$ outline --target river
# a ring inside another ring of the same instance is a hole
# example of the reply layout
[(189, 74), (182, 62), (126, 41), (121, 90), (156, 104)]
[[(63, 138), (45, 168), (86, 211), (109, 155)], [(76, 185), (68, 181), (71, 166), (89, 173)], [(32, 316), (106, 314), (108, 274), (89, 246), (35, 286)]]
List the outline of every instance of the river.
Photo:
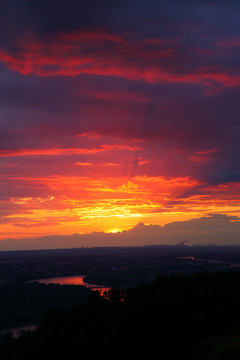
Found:
[(19, 337), (21, 334), (21, 332), (28, 331), (33, 331), (37, 329), (37, 324), (29, 324), (31, 325), (26, 325), (18, 327), (15, 327), (3, 330), (0, 331), (0, 335), (3, 336), (8, 333), (12, 333), (12, 337), (15, 338)]
[[(39, 282), (37, 283), (49, 284), (70, 285), (82, 285), (92, 290), (96, 290), (100, 292), (101, 295), (104, 291), (108, 291), (110, 288), (103, 285), (101, 285), (91, 284), (84, 281), (84, 275), (79, 275), (77, 276), (71, 276), (59, 277), (47, 278), (29, 281), (28, 283)], [(14, 338), (16, 338), (20, 336), (22, 331), (33, 331), (37, 328), (37, 324), (30, 324), (32, 325), (27, 325), (19, 327), (10, 328), (5, 330), (0, 331), (0, 335), (4, 335), (6, 333), (11, 332)]]
[(82, 285), (92, 290), (97, 290), (101, 293), (110, 289), (110, 288), (103, 285), (91, 284), (84, 281), (85, 275), (80, 275), (76, 276), (71, 276), (57, 277), (40, 279), (31, 281), (32, 282), (36, 282), (46, 284), (50, 284), (71, 285)]

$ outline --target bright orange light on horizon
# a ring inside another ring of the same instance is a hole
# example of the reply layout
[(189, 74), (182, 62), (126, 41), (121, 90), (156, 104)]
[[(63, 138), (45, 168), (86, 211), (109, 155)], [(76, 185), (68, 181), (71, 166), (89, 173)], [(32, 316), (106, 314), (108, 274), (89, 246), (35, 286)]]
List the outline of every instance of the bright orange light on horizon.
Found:
[(122, 229), (117, 228), (114, 228), (110, 229), (106, 232), (109, 233), (119, 233), (123, 231)]
[[(135, 139), (112, 139), (86, 134), (76, 138), (79, 143), (77, 147), (44, 149), (26, 149), (0, 152), (0, 158), (8, 163), (7, 172), (2, 178), (13, 189), (11, 198), (1, 201), (1, 208), (5, 210), (0, 225), (0, 239), (72, 234), (74, 233), (87, 234), (94, 232), (118, 233), (132, 228), (139, 223), (163, 225), (176, 221), (184, 221), (214, 213), (222, 213), (234, 215), (238, 215), (240, 211), (239, 200), (240, 196), (239, 184), (235, 183), (223, 184), (216, 186), (208, 186), (196, 178), (188, 176), (173, 176), (165, 177), (154, 173), (156, 169), (161, 172), (164, 166), (168, 168), (168, 155), (154, 160), (144, 152), (143, 147), (148, 144)], [(212, 156), (214, 150), (206, 150), (193, 155), (200, 157)], [(32, 166), (32, 161), (44, 166), (35, 174), (37, 167)], [(30, 166), (22, 172), (21, 164), (25, 162)], [(17, 168), (18, 173), (8, 171)], [(190, 163), (199, 163), (190, 159)]]
[[(10, 237), (14, 238), (31, 237), (46, 235), (58, 235), (78, 233), (90, 233), (94, 231), (102, 231), (110, 233), (115, 233), (130, 229), (140, 222), (162, 225), (176, 221), (184, 221), (203, 216), (209, 213), (219, 213), (223, 212), (236, 216), (239, 212), (239, 184), (222, 185), (217, 187), (203, 188), (200, 194), (193, 194), (186, 197), (181, 195), (191, 191), (202, 184), (188, 177), (176, 178), (137, 176), (131, 178), (121, 177), (99, 177), (55, 176), (39, 178), (14, 178), (10, 179), (20, 186), (30, 182), (32, 187), (38, 189), (44, 188), (48, 190), (45, 196), (31, 197), (12, 197), (10, 202), (6, 202), (14, 211), (5, 216), (1, 225), (1, 240)], [(228, 198), (232, 198), (229, 204)]]

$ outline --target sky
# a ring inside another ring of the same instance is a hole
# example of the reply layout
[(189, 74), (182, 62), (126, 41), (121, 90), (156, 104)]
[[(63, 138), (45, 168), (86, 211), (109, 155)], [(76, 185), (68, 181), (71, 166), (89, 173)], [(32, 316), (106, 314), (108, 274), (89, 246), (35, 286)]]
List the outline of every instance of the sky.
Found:
[(82, 239), (88, 234), (100, 234), (94, 244), (104, 245), (103, 236), (111, 245), (120, 230), (125, 237), (124, 244), (137, 244), (133, 235), (139, 231), (147, 237), (153, 225), (158, 235), (172, 227), (176, 230), (173, 236), (162, 237), (160, 242), (171, 243), (188, 239), (186, 229), (178, 236), (180, 228), (197, 230), (204, 224), (212, 224), (204, 229), (204, 241), (215, 243), (220, 235), (221, 243), (240, 242), (240, 70), (240, 24), (239, 20), (240, 2), (236, 0), (173, 0), (169, 2), (158, 0), (90, 0), (86, 1), (68, 0), (0, 0), (0, 235), (1, 245), (6, 250), (10, 239), (28, 249), (38, 237), (45, 245), (54, 238), (54, 247), (62, 246), (61, 236), (65, 236), (65, 247), (71, 244), (71, 234), (80, 234)]

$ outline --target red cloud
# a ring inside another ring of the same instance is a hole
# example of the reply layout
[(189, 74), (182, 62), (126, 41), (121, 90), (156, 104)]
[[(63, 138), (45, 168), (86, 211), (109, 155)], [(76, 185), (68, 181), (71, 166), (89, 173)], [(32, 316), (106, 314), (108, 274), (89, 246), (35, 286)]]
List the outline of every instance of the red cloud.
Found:
[[(220, 66), (202, 68), (198, 63), (195, 49), (185, 48), (186, 55), (183, 57), (180, 43), (174, 39), (147, 39), (137, 40), (129, 36), (117, 36), (106, 32), (96, 31), (88, 32), (84, 31), (56, 35), (38, 40), (31, 38), (25, 41), (21, 41), (17, 44), (18, 52), (12, 53), (4, 49), (0, 49), (0, 61), (4, 62), (12, 71), (17, 71), (24, 75), (35, 74), (39, 76), (54, 76), (58, 75), (71, 76), (82, 74), (89, 74), (105, 76), (116, 76), (134, 80), (143, 80), (149, 83), (195, 83), (210, 86), (215, 83), (224, 86), (238, 86), (240, 82), (240, 76)], [(202, 56), (206, 57), (204, 62), (208, 64), (208, 56), (212, 55), (202, 49)], [(191, 68), (187, 65), (191, 63)]]

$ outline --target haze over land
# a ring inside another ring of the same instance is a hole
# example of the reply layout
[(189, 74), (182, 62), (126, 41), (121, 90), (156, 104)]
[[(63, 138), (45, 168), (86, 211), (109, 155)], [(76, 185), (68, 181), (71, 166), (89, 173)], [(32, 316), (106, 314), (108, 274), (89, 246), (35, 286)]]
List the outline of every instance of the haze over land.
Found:
[(182, 1), (144, 0), (115, 1), (109, 0), (70, 1), (24, 0), (2, 0), (0, 14), (0, 249), (18, 249), (155, 244), (174, 244), (187, 240), (187, 244), (239, 244), (240, 196), (240, 71), (240, 2), (236, 0), (221, 1), (209, 0)]

